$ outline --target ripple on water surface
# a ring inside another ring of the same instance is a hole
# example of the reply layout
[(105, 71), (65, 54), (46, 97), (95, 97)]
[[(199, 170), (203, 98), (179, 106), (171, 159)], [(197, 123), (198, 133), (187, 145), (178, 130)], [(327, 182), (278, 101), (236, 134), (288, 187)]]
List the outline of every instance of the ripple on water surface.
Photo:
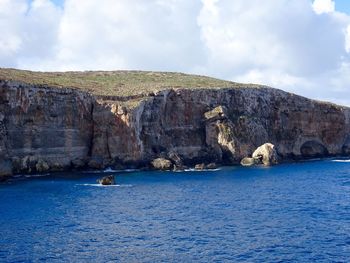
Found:
[(110, 261), (133, 262), (223, 262), (227, 261), (242, 262), (306, 262), (310, 261), (325, 262), (350, 262), (350, 163), (345, 160), (322, 161), (283, 165), (270, 168), (223, 168), (217, 171), (188, 172), (142, 172), (118, 173), (118, 185), (102, 187), (95, 183), (100, 175), (95, 173), (63, 174), (32, 178), (19, 177), (8, 184), (0, 185), (0, 262), (33, 261), (66, 262), (106, 262)]

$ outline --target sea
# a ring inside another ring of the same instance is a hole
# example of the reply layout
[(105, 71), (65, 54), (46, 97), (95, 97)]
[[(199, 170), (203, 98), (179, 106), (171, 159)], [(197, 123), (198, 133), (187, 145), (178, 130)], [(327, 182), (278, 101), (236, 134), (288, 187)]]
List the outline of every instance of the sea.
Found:
[[(22, 175), (0, 185), (0, 262), (350, 262), (350, 159), (330, 159), (277, 165), (273, 167), (224, 167), (211, 171), (157, 172), (145, 171), (117, 171), (61, 173), (32, 176)], [(112, 174), (116, 177), (117, 186), (101, 186), (96, 183), (97, 178)]]

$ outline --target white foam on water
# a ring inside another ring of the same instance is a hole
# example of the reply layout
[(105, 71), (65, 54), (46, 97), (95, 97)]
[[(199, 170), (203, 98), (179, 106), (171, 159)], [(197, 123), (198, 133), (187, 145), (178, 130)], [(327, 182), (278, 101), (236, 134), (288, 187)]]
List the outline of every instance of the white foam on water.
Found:
[[(43, 174), (34, 174), (24, 175), (25, 178), (30, 178), (41, 177), (45, 177), (49, 175), (50, 175), (50, 173), (47, 173)], [(22, 175), (17, 176), (20, 177), (22, 177)]]
[(93, 184), (76, 184), (79, 186), (85, 186), (100, 187), (132, 187), (132, 185), (117, 185), (119, 184), (113, 185), (109, 185)]
[(138, 169), (130, 169), (118, 170), (114, 170), (110, 168), (107, 168), (101, 172), (105, 173), (109, 173), (111, 172), (115, 173), (114, 172), (118, 173), (125, 172), (135, 172), (140, 170)]
[(211, 169), (204, 169), (198, 170), (200, 169), (188, 168), (190, 169), (186, 169), (182, 171), (178, 171), (181, 172), (201, 172), (205, 171), (206, 172), (217, 171), (221, 170), (221, 168)]
[(118, 170), (114, 170), (110, 168), (108, 168), (104, 170), (99, 170), (93, 171), (95, 170), (89, 171), (83, 171), (83, 173), (115, 173), (132, 172), (136, 172), (141, 170), (137, 169), (130, 169)]
[(331, 160), (334, 162), (342, 162), (346, 163), (350, 162), (350, 159), (346, 160)]

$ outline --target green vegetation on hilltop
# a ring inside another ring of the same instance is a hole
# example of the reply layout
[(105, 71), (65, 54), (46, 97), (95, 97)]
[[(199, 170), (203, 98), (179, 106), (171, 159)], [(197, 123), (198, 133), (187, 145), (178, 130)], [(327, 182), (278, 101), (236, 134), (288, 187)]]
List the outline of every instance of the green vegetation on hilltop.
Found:
[(45, 85), (55, 87), (63, 87), (80, 89), (91, 93), (95, 95), (104, 96), (129, 96), (141, 94), (146, 94), (153, 91), (168, 88), (224, 88), (242, 86), (242, 84), (226, 81), (204, 76), (192, 75), (182, 73), (166, 72), (138, 71), (96, 71), (74, 72), (37, 72), (22, 70), (0, 68), (0, 80), (11, 80), (23, 82), (28, 84)]

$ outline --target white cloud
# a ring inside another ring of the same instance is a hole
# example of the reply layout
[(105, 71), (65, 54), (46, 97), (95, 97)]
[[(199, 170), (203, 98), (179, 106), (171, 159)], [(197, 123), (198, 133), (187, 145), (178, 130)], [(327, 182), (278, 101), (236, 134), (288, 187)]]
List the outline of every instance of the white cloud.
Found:
[(42, 60), (51, 57), (57, 38), (58, 27), (60, 19), (61, 10), (48, 0), (34, 0), (30, 6), (26, 0), (0, 0), (0, 60), (1, 66), (14, 67), (21, 67), (23, 63), (29, 62), (35, 67), (36, 61)]
[(333, 0), (315, 0), (313, 3), (313, 7), (314, 11), (318, 14), (334, 12), (335, 8), (335, 4)]
[[(324, 99), (337, 97), (330, 83), (334, 76), (340, 77), (340, 81), (344, 81), (344, 86), (350, 84), (346, 78), (341, 76), (343, 62), (349, 60), (345, 47), (345, 34), (346, 28), (350, 21), (346, 15), (334, 12), (320, 16), (314, 12), (309, 1), (265, 0), (263, 6), (259, 0), (242, 1), (235, 1), (223, 0), (219, 1), (203, 0), (204, 5), (198, 20), (201, 27), (203, 41), (208, 49), (209, 59), (206, 69), (214, 75), (241, 81), (262, 83), (316, 98)], [(323, 78), (327, 75), (328, 79)]]
[(200, 2), (181, 0), (152, 0), (146, 2), (142, 0), (126, 1), (104, 0), (99, 1), (89, 0), (80, 1), (76, 0), (65, 0), (64, 13), (61, 19), (60, 25), (57, 56), (51, 61), (45, 61), (39, 66), (43, 69), (58, 69), (62, 70), (79, 69), (121, 69), (130, 68), (164, 70), (180, 70), (189, 71), (205, 58), (195, 17), (201, 6)]
[(350, 53), (350, 24), (346, 29), (345, 37), (346, 35), (345, 44), (345, 48), (347, 53)]
[(28, 0), (0, 0), (0, 66), (15, 67), (37, 70), (51, 70), (132, 69), (178, 71), (204, 74), (236, 81), (262, 83), (310, 97), (350, 104), (345, 98), (350, 96), (350, 20), (350, 16), (334, 11), (335, 2), (330, 0), (264, 0), (262, 5), (262, 0), (205, 0), (199, 1), (177, 0), (99, 0), (66, 0), (63, 7), (58, 7), (48, 0), (34, 0), (30, 5)]
[(0, 61), (6, 66), (14, 64), (14, 61), (16, 54), (21, 47), (22, 43), (22, 40), (20, 36), (22, 15), (26, 11), (27, 7), (26, 4), (22, 1), (4, 0), (0, 0), (0, 30), (1, 34), (0, 41)]

